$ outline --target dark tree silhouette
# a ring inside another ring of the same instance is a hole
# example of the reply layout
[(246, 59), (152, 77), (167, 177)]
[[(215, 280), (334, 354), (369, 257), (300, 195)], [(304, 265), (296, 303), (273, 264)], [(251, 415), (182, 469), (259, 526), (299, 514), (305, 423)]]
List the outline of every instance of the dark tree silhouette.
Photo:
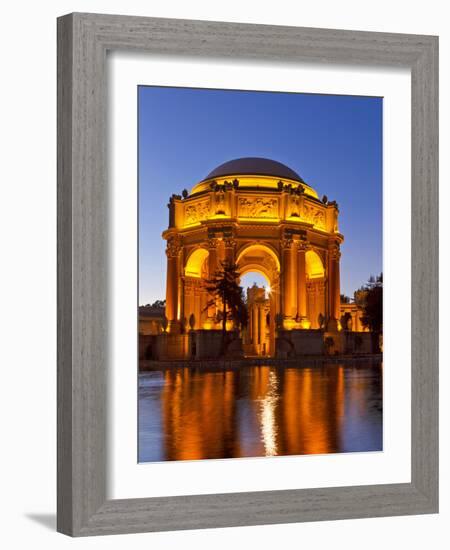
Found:
[(221, 355), (225, 354), (227, 340), (226, 333), (226, 321), (232, 319), (238, 326), (243, 327), (247, 325), (248, 315), (244, 299), (243, 289), (237, 282), (240, 275), (236, 264), (226, 261), (221, 263), (221, 268), (215, 272), (214, 276), (206, 282), (206, 288), (212, 297), (208, 303), (206, 308), (219, 304), (220, 308), (218, 318), (222, 324), (222, 346)]
[(372, 341), (373, 351), (379, 352), (379, 336), (382, 331), (383, 323), (383, 276), (382, 273), (377, 277), (371, 276), (367, 284), (359, 289), (355, 293), (355, 301), (363, 310), (363, 315), (361, 319), (363, 325), (369, 329), (372, 334)]
[(150, 303), (146, 304), (145, 303), (145, 307), (148, 307), (161, 309), (165, 308), (166, 304), (166, 300), (157, 300), (151, 304)]
[(345, 331), (347, 331), (349, 330), (349, 326), (352, 318), (351, 319), (351, 314), (348, 312), (347, 312), (342, 315), (340, 320), (342, 329)]

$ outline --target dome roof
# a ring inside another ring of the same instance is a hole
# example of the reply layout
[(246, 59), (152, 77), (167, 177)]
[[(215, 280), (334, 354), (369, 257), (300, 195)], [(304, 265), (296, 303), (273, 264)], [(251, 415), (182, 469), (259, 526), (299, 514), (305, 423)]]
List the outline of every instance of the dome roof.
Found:
[(269, 176), (293, 180), (303, 183), (305, 183), (299, 174), (284, 164), (270, 159), (258, 157), (246, 157), (232, 160), (231, 160), (220, 165), (210, 172), (202, 181), (208, 180), (221, 177), (235, 175), (256, 175)]

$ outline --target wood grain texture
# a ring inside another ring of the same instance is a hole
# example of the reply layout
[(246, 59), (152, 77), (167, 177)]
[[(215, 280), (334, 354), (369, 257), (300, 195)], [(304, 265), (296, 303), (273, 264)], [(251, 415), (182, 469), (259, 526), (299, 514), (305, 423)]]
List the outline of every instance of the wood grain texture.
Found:
[[(58, 19), (58, 531), (74, 536), (282, 523), (437, 512), (438, 506), (438, 85), (438, 41), (437, 37), (365, 32), (88, 14), (71, 14)], [(125, 49), (158, 54), (200, 56), (222, 56), (237, 60), (244, 58), (290, 62), (306, 61), (339, 64), (353, 63), (410, 67), (412, 76), (412, 477), (411, 483), (401, 484), (120, 500), (106, 500), (107, 462), (106, 456), (108, 343), (108, 184), (106, 170), (106, 51)]]

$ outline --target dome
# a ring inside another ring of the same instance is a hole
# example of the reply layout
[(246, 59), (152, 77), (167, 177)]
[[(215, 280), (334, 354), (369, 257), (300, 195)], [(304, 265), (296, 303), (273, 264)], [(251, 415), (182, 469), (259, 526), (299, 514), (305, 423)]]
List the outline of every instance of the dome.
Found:
[(277, 190), (280, 179), (294, 188), (301, 186), (306, 194), (314, 198), (318, 198), (317, 192), (303, 180), (301, 176), (289, 167), (282, 163), (274, 160), (260, 157), (245, 157), (228, 161), (220, 165), (214, 169), (202, 180), (193, 187), (191, 195), (207, 191), (210, 187), (211, 182), (215, 180), (222, 180), (226, 178), (233, 179), (239, 179), (239, 188), (254, 188), (272, 190)]
[(220, 165), (210, 172), (203, 181), (216, 178), (240, 174), (241, 175), (256, 175), (269, 176), (293, 180), (305, 183), (299, 174), (284, 164), (280, 162), (265, 158), (257, 157), (246, 157), (228, 161)]

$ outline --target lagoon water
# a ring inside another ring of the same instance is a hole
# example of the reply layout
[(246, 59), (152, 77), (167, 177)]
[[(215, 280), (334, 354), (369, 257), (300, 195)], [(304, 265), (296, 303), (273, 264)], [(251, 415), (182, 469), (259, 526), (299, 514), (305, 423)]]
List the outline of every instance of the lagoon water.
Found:
[(144, 372), (139, 375), (139, 462), (287, 455), (318, 454), (348, 452), (382, 451), (382, 366), (378, 364), (325, 364), (308, 367), (249, 366), (238, 370), (212, 371), (189, 367), (182, 367), (169, 370)]

